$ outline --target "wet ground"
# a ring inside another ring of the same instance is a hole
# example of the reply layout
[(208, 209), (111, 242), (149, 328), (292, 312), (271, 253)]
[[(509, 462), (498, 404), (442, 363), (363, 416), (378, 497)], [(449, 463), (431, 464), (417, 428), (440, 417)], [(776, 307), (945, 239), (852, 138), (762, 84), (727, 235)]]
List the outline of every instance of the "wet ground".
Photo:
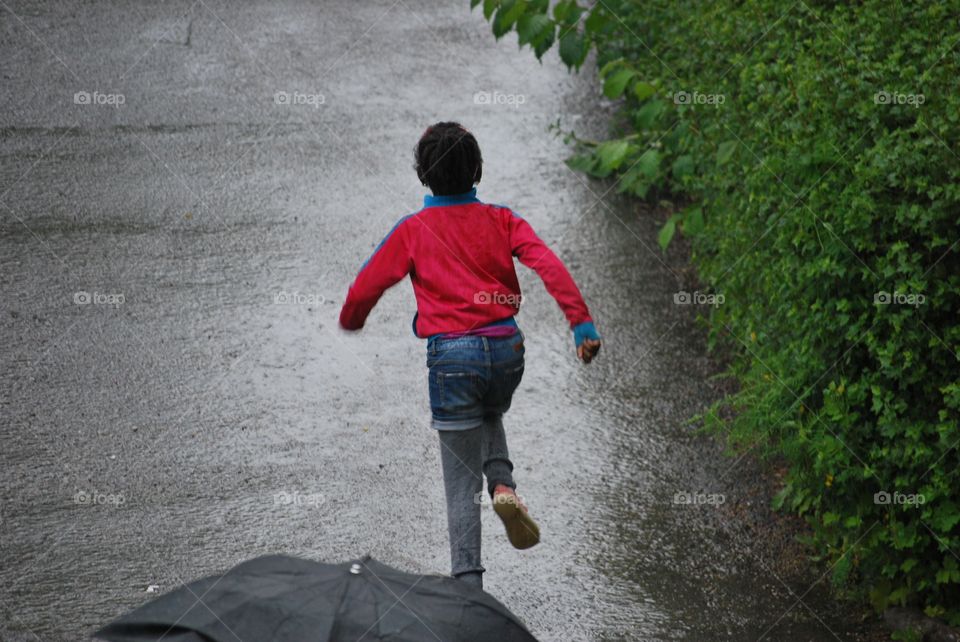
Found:
[(544, 543), (527, 553), (511, 550), (491, 510), (484, 513), (486, 589), (512, 608), (541, 640), (854, 640), (857, 628), (830, 599), (818, 573), (782, 573), (782, 560), (764, 555), (763, 499), (750, 496), (758, 475), (749, 459), (737, 462), (684, 424), (717, 394), (706, 381), (719, 368), (707, 358), (694, 306), (674, 305), (686, 257), (656, 250), (657, 217), (616, 199), (612, 185), (588, 181), (564, 167), (564, 143), (547, 131), (550, 123), (602, 135), (612, 108), (599, 100), (591, 71), (572, 77), (552, 52), (541, 66), (510, 37), (498, 44), (468, 2), (276, 2), (260, 4), (201, 0), (169, 3), (2, 3), (0, 165), (0, 640), (79, 640), (113, 617), (185, 581), (273, 551), (337, 562), (366, 553), (410, 571), (444, 573), (449, 565), (437, 441), (428, 424), (423, 343), (409, 332), (415, 302), (406, 282), (386, 294), (361, 335), (339, 333), (335, 320), (347, 286), (364, 258), (398, 218), (419, 208), (423, 193), (411, 168), (413, 144), (427, 123), (458, 119), (477, 134), (486, 160), (480, 197), (516, 208), (556, 249), (580, 283), (607, 342), (598, 363), (578, 365), (562, 315), (533, 274), (523, 271), (528, 366), (506, 424), (521, 493), (542, 525)]

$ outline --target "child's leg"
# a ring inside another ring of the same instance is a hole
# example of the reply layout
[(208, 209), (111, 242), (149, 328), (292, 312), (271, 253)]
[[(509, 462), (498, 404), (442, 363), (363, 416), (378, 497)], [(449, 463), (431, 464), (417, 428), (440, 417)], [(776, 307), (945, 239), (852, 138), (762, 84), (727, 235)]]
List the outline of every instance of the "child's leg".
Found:
[(491, 497), (496, 486), (501, 484), (514, 489), (516, 488), (512, 475), (513, 465), (510, 460), (502, 420), (502, 413), (488, 413), (484, 418), (482, 429), (482, 447), (483, 471), (487, 480), (487, 489)]
[(480, 499), (482, 491), (481, 462), (481, 427), (467, 430), (439, 430), (441, 455), (447, 506), (448, 530), (450, 545), (452, 575), (482, 588), (481, 546)]
[[(493, 501), (494, 510), (503, 521), (511, 544), (517, 549), (526, 549), (536, 545), (540, 540), (539, 528), (529, 515), (525, 506), (515, 494), (504, 490), (503, 485), (515, 491), (516, 487), (512, 475), (513, 465), (509, 458), (502, 421), (502, 413), (487, 413), (484, 418), (484, 423), (481, 428), (483, 435), (482, 439), (484, 471), (487, 477), (488, 491)], [(499, 485), (498, 495), (493, 495)]]

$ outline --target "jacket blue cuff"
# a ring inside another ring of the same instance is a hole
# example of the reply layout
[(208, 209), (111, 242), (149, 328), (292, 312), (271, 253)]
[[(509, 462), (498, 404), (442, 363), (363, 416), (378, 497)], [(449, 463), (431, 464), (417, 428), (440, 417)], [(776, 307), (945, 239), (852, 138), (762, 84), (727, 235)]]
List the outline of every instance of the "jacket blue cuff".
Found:
[(587, 321), (573, 327), (575, 347), (579, 347), (586, 339), (597, 340), (602, 340), (597, 330), (592, 321)]

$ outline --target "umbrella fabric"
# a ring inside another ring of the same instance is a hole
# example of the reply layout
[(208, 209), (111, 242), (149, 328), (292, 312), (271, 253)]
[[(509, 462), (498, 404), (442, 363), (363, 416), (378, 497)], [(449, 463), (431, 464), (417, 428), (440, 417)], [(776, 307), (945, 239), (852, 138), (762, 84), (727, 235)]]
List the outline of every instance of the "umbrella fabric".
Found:
[(259, 557), (236, 566), (223, 575), (203, 578), (162, 596), (117, 619), (96, 633), (96, 637), (113, 642), (163, 641), (168, 642), (242, 642), (404, 641), (537, 642), (507, 607), (488, 594), (461, 581), (437, 575), (416, 575), (403, 572), (369, 558), (338, 564), (326, 564), (284, 555)]

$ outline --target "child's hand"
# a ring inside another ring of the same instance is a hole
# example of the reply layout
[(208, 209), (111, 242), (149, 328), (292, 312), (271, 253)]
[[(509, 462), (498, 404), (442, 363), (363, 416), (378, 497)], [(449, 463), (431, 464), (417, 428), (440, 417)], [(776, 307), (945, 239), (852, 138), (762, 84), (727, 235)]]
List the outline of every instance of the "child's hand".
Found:
[(598, 340), (585, 339), (581, 345), (577, 347), (577, 355), (585, 364), (589, 364), (598, 353), (601, 347), (602, 342), (598, 338)]
[(577, 325), (573, 329), (575, 346), (578, 358), (582, 360), (585, 364), (589, 364), (600, 350), (602, 340), (600, 335), (591, 320)]

